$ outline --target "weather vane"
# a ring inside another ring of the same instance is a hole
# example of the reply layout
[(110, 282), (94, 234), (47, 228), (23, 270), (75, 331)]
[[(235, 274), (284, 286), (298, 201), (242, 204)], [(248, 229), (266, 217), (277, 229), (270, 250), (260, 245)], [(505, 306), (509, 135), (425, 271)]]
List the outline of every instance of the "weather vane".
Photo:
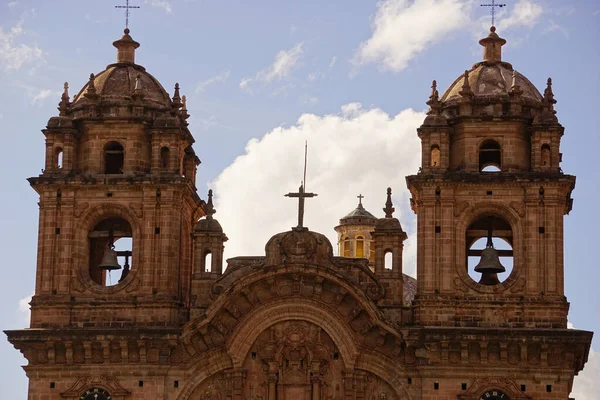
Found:
[(129, 0), (126, 0), (126, 2), (125, 6), (117, 5), (116, 4), (115, 8), (125, 9), (125, 13), (126, 29), (128, 29), (128, 28), (130, 9), (138, 9), (141, 7), (139, 6), (130, 6), (129, 4)]
[(298, 226), (292, 229), (301, 231), (306, 229), (303, 225), (304, 210), (304, 206), (305, 198), (312, 198), (318, 195), (315, 193), (305, 193), (306, 183), (306, 176), (307, 154), (307, 142), (305, 142), (305, 156), (303, 181), (302, 182), (298, 192), (295, 193), (291, 192), (284, 195), (287, 197), (295, 198), (296, 196), (299, 200), (298, 211)]
[(507, 5), (505, 4), (497, 4), (495, 0), (491, 0), (491, 3), (489, 4), (482, 4), (479, 6), (487, 7), (491, 7), (492, 25), (493, 26), (495, 26), (495, 11), (496, 7), (501, 8), (505, 7)]

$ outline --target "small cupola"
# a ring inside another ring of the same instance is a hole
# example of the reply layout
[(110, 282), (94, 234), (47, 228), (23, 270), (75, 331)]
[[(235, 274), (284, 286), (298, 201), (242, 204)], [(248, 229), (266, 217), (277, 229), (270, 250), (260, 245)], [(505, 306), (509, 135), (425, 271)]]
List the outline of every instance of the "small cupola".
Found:
[(488, 36), (480, 40), (478, 43), (484, 47), (484, 54), (483, 61), (491, 64), (501, 62), (501, 47), (506, 44), (506, 40), (500, 37), (495, 33), (496, 29), (493, 25), (490, 29), (490, 32)]
[(129, 35), (130, 31), (127, 27), (122, 37), (118, 41), (113, 42), (113, 46), (117, 47), (117, 63), (128, 63), (135, 64), (135, 51), (141, 44), (137, 42)]
[(334, 228), (338, 235), (338, 243), (339, 255), (344, 257), (363, 258), (368, 258), (371, 263), (374, 259), (374, 248), (371, 247), (372, 241), (371, 234), (377, 221), (376, 217), (364, 208), (362, 203), (363, 195), (358, 196), (359, 201), (357, 207), (339, 220), (339, 225)]

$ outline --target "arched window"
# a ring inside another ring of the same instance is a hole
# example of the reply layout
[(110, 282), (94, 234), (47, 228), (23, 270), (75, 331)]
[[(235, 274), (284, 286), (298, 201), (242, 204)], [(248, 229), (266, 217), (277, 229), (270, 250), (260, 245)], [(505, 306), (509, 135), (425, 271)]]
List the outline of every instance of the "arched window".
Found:
[(168, 169), (169, 167), (169, 155), (170, 151), (168, 147), (165, 146), (161, 148), (160, 156), (161, 160), (161, 168), (164, 169)]
[(489, 214), (483, 215), (470, 224), (466, 232), (466, 265), (467, 271), (473, 280), (485, 285), (493, 285), (503, 281), (509, 276), (512, 271), (513, 265), (513, 234), (511, 225), (498, 215)]
[(121, 218), (110, 218), (102, 221), (95, 226), (88, 234), (89, 244), (89, 271), (90, 277), (95, 283), (105, 286), (112, 286), (125, 279), (133, 267), (132, 253), (133, 245), (132, 229), (130, 224), (125, 220)]
[(351, 255), (351, 243), (350, 238), (346, 236), (343, 241), (343, 257), (350, 257)]
[(205, 272), (212, 272), (212, 254), (210, 251), (206, 251), (204, 258), (204, 268)]
[(107, 143), (104, 147), (104, 174), (123, 174), (124, 158), (124, 151), (123, 146), (119, 143), (114, 141)]
[(63, 149), (59, 147), (55, 149), (55, 162), (56, 168), (61, 169), (63, 165)]
[(431, 161), (430, 163), (431, 167), (439, 167), (441, 162), (441, 153), (439, 148), (437, 145), (433, 145), (431, 149), (430, 157)]
[(355, 257), (360, 258), (366, 257), (365, 256), (365, 248), (364, 250), (365, 243), (364, 238), (361, 236), (357, 236), (356, 239), (356, 253)]
[(550, 167), (551, 165), (551, 150), (549, 145), (548, 144), (544, 144), (541, 148), (541, 165), (545, 167)]
[(387, 270), (392, 270), (393, 264), (393, 254), (391, 250), (386, 250), (384, 257), (384, 269)]
[(483, 141), (480, 146), (479, 151), (479, 171), (490, 172), (499, 171), (502, 169), (501, 162), (501, 146), (497, 141), (490, 139)]

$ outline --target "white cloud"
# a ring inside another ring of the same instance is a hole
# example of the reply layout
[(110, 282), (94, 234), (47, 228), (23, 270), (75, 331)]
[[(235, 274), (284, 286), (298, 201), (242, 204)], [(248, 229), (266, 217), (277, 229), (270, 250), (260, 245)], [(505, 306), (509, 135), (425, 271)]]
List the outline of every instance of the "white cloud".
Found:
[(289, 229), (297, 224), (297, 205), (294, 200), (284, 197), (285, 193), (297, 190), (302, 179), (304, 142), (308, 140), (307, 190), (318, 193), (318, 197), (306, 201), (305, 226), (328, 236), (335, 249), (337, 239), (333, 228), (341, 217), (356, 207), (359, 192), (366, 196), (362, 204), (375, 215), (381, 216), (388, 185), (393, 188), (396, 213), (410, 237), (405, 248), (405, 273), (415, 274), (414, 217), (408, 206), (409, 193), (405, 186), (404, 176), (417, 172), (420, 159), (420, 146), (416, 131), (426, 115), (407, 109), (392, 117), (377, 108), (366, 110), (356, 103), (344, 105), (340, 114), (320, 116), (312, 114), (303, 114), (293, 126), (275, 128), (260, 139), (252, 139), (247, 143), (245, 151), (210, 184), (215, 191), (216, 208), (220, 211), (216, 215), (229, 238), (226, 248), (226, 257), (241, 255), (264, 255), (264, 246), (272, 235)]
[(379, 63), (386, 69), (397, 71), (403, 70), (411, 59), (435, 42), (446, 38), (449, 33), (465, 26), (468, 21), (468, 13), (470, 4), (469, 0), (416, 0), (412, 2), (405, 0), (381, 0), (377, 5), (377, 10), (373, 22), (373, 34), (368, 40), (361, 43), (354, 56), (353, 63), (357, 66), (369, 63)]
[(319, 102), (319, 98), (315, 96), (303, 96), (301, 100), (302, 104), (309, 105), (315, 105)]
[(557, 23), (552, 19), (550, 19), (547, 24), (547, 26), (544, 30), (543, 32), (545, 33), (549, 33), (557, 31), (561, 33), (565, 38), (569, 38), (569, 34), (566, 28), (565, 28)]
[(543, 12), (542, 6), (534, 1), (530, 0), (520, 0), (506, 12), (504, 17), (500, 18), (497, 23), (497, 27), (503, 31), (515, 26), (521, 26), (532, 27), (538, 22)]
[(199, 83), (198, 84), (195, 91), (197, 93), (203, 91), (208, 86), (217, 83), (226, 81), (229, 77), (230, 75), (230, 71), (224, 71), (219, 74), (206, 80)]
[(335, 66), (337, 59), (337, 57), (335, 56), (333, 56), (329, 64), (329, 68), (333, 68)]
[(61, 92), (49, 89), (42, 89), (28, 88), (29, 99), (31, 104), (35, 105), (40, 104), (50, 97), (60, 98)]
[(267, 83), (277, 80), (281, 80), (288, 77), (293, 68), (296, 66), (303, 54), (303, 41), (295, 45), (291, 48), (287, 50), (282, 50), (277, 53), (272, 64), (268, 67), (258, 72), (254, 78), (244, 78), (240, 83), (240, 89), (250, 92), (251, 90), (249, 86), (252, 81), (259, 81)]
[(27, 323), (30, 321), (30, 308), (29, 303), (30, 303), (32, 299), (33, 293), (32, 294), (21, 299), (19, 301), (18, 311), (23, 314), (23, 321)]
[(22, 43), (17, 45), (15, 44), (15, 40), (24, 33), (22, 26), (22, 22), (20, 22), (7, 31), (0, 27), (0, 66), (4, 71), (13, 70), (19, 70), (24, 64), (43, 59), (43, 52), (37, 45), (31, 46)]
[(319, 73), (317, 72), (313, 72), (308, 74), (307, 79), (310, 82), (314, 82), (319, 77)]
[(144, 4), (148, 4), (153, 7), (163, 9), (166, 13), (170, 13), (172, 12), (172, 8), (170, 2), (165, 0), (146, 0)]
[[(597, 399), (597, 382), (600, 375), (600, 352), (596, 351), (592, 348), (590, 348), (588, 359), (583, 369), (574, 379), (573, 388), (570, 397), (580, 400), (593, 400)], [(567, 329), (576, 329), (571, 322), (568, 322)]]
[(277, 53), (273, 62), (267, 69), (260, 71), (257, 75), (257, 79), (270, 82), (276, 79), (281, 79), (288, 76), (303, 54), (303, 43), (301, 42), (286, 50), (282, 50)]
[(6, 5), (10, 8), (13, 8), (17, 6), (18, 4), (18, 2), (14, 1), (10, 2)]
[(253, 92), (252, 91), (250, 85), (250, 83), (254, 80), (251, 78), (244, 78), (240, 81), (239, 85), (240, 89), (249, 93)]

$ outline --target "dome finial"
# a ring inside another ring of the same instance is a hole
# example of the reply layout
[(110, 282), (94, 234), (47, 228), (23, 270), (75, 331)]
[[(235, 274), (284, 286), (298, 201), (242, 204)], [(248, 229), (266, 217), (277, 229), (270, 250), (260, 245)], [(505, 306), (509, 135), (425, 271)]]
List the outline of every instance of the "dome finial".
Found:
[(172, 103), (174, 110), (179, 110), (182, 106), (183, 105), (181, 101), (179, 83), (175, 83), (174, 92), (174, 94), (172, 99), (173, 105)]
[(213, 205), (213, 193), (212, 189), (209, 189), (208, 194), (208, 201), (206, 204), (206, 219), (208, 220), (212, 220), (213, 216), (216, 212), (216, 210)]
[(117, 47), (117, 63), (135, 63), (135, 51), (140, 45), (138, 42), (134, 41), (130, 35), (129, 36), (130, 30), (127, 28), (125, 28), (123, 36), (117, 41), (113, 42), (113, 46)]
[(393, 211), (394, 213), (395, 209), (393, 206), (392, 200), (391, 198), (392, 194), (392, 190), (389, 186), (387, 189), (387, 198), (384, 209), (383, 210), (385, 213), (385, 218), (393, 218)]
[(431, 85), (432, 91), (429, 100), (426, 104), (430, 106), (430, 110), (426, 113), (429, 115), (439, 115), (441, 110), (441, 107), (439, 101), (439, 96), (437, 88), (437, 84), (436, 80), (432, 80), (432, 87)]
[(63, 88), (64, 88), (59, 105), (58, 109), (59, 111), (59, 116), (66, 116), (67, 114), (68, 109), (70, 105), (68, 90), (69, 86), (68, 87), (68, 82), (65, 82)]
[(361, 194), (360, 194), (356, 197), (359, 199), (358, 208), (365, 208), (362, 205), (362, 198), (363, 198), (365, 197)]
[(89, 99), (95, 99), (97, 96), (96, 90), (94, 82), (95, 78), (95, 74), (91, 73), (89, 79), (88, 86), (84, 96)]
[(554, 106), (557, 102), (554, 97), (554, 95), (552, 89), (552, 79), (548, 77), (547, 82), (547, 86), (544, 91), (544, 96), (543, 101), (546, 105), (547, 109), (553, 114), (556, 114), (556, 111), (554, 110)]
[(187, 111), (187, 97), (184, 95), (183, 94), (181, 101), (182, 99), (181, 117), (185, 120), (189, 118), (190, 116)]
[(473, 97), (474, 94), (470, 86), (469, 79), (469, 71), (465, 69), (464, 76), (463, 85), (461, 91), (458, 93), (463, 97), (468, 98)]
[(500, 37), (495, 33), (496, 29), (494, 26), (491, 26), (489, 35), (487, 37), (480, 40), (478, 43), (484, 47), (484, 62), (493, 63), (501, 62), (501, 47), (506, 44), (506, 40)]

